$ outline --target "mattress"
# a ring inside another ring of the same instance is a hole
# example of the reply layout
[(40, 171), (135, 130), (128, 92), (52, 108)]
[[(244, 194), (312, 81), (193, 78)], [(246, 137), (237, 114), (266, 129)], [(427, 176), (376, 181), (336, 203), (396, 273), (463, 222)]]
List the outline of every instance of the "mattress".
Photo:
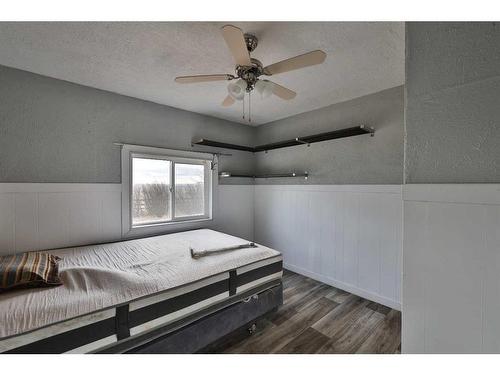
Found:
[(282, 277), (282, 259), (279, 252), (260, 245), (255, 248), (242, 249), (195, 259), (190, 258), (189, 247), (204, 248), (224, 247), (242, 244), (248, 241), (215, 231), (204, 229), (142, 239), (106, 244), (63, 249), (49, 252), (61, 257), (60, 272), (64, 285), (52, 288), (21, 290), (0, 295), (0, 352), (45, 353), (82, 353), (93, 352), (142, 335), (146, 336), (159, 328), (168, 326), (204, 311), (213, 311), (214, 307), (221, 307), (276, 284)]

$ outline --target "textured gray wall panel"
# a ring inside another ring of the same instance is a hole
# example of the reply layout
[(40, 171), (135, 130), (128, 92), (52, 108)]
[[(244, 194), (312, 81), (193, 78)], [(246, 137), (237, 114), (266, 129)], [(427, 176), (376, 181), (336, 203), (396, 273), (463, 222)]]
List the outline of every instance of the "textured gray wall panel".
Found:
[[(252, 144), (255, 130), (251, 127), (230, 122), (95, 89), (37, 75), (23, 71), (0, 66), (0, 182), (117, 183), (121, 182), (120, 159), (120, 148), (112, 144), (116, 141), (173, 148), (189, 148), (193, 137), (204, 137), (242, 144)], [(221, 157), (221, 168), (238, 172), (253, 170), (255, 157), (248, 153), (232, 151), (233, 157)], [(238, 181), (246, 184), (252, 181)]]
[(266, 154), (262, 152), (256, 154), (256, 167), (259, 173), (300, 172), (307, 171), (311, 174), (309, 180), (299, 179), (278, 179), (256, 180), (260, 184), (401, 184), (403, 179), (403, 132), (404, 110), (403, 85), (373, 94), (267, 124), (257, 128), (257, 144), (267, 143), (363, 124), (373, 126), (376, 130), (375, 137), (365, 135), (322, 142), (315, 144), (272, 150)]
[[(271, 142), (363, 123), (374, 126), (377, 131), (376, 137), (362, 136), (314, 144), (310, 147), (302, 146), (255, 154), (229, 150), (234, 156), (221, 158), (220, 169), (236, 173), (253, 173), (257, 167), (260, 172), (267, 173), (307, 170), (311, 175), (310, 180), (288, 179), (257, 180), (258, 183), (367, 184), (397, 184), (402, 182), (403, 162), (403, 87), (398, 87), (254, 128), (74, 84), (0, 66), (0, 182), (57, 182), (120, 183), (120, 149), (112, 144), (117, 141), (173, 148), (188, 148), (192, 138), (204, 137), (225, 142), (249, 145)], [(221, 183), (239, 184), (254, 183), (252, 179), (222, 179)]]
[(500, 183), (500, 23), (407, 23), (407, 40), (406, 82), (405, 179), (406, 183)]

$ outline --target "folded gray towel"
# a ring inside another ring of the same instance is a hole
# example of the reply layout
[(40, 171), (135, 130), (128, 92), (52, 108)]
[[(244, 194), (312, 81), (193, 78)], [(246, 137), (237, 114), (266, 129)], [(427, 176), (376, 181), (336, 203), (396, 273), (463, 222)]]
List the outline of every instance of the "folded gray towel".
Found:
[(191, 258), (196, 259), (209, 255), (235, 250), (247, 248), (254, 248), (258, 246), (255, 243), (251, 242), (250, 243), (239, 245), (227, 247), (216, 248), (204, 250), (198, 250), (191, 247), (190, 248)]

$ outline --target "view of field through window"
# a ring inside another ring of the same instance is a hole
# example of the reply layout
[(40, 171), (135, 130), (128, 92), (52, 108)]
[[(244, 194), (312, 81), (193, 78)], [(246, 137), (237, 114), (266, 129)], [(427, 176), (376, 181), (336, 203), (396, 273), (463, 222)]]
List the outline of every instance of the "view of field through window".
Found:
[[(133, 157), (132, 162), (132, 224), (136, 225), (156, 223), (168, 221), (174, 218), (178, 218), (203, 215), (205, 210), (204, 181), (204, 165), (194, 164), (174, 163), (167, 160)], [(171, 181), (171, 168), (175, 168), (175, 182)], [(172, 191), (174, 192), (175, 212), (172, 212)]]
[(204, 165), (188, 164), (175, 163), (175, 217), (181, 217), (203, 215), (204, 213)]

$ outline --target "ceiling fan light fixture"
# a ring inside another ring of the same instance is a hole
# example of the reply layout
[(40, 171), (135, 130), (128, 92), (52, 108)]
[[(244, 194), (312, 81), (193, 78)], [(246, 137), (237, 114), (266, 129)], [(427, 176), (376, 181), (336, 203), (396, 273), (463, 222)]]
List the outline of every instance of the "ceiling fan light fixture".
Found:
[(237, 81), (233, 82), (231, 82), (228, 86), (228, 92), (231, 97), (237, 100), (243, 100), (247, 87), (247, 82), (242, 79), (238, 79)]
[(267, 80), (258, 80), (255, 85), (255, 88), (260, 95), (263, 99), (267, 98), (271, 96), (273, 92), (273, 83)]
[(235, 62), (235, 74), (208, 74), (175, 77), (175, 82), (185, 84), (218, 81), (231, 81), (227, 87), (228, 95), (220, 104), (224, 107), (230, 107), (237, 101), (243, 101), (243, 114), (245, 110), (245, 94), (248, 93), (248, 108), (250, 113), (251, 105), (251, 93), (254, 88), (264, 100), (272, 95), (284, 100), (293, 100), (298, 93), (271, 81), (266, 80), (261, 76), (271, 76), (296, 70), (323, 63), (326, 58), (326, 53), (320, 50), (316, 50), (280, 61), (264, 67), (261, 62), (250, 55), (258, 45), (258, 39), (254, 35), (246, 34), (238, 27), (231, 25), (226, 25), (221, 28), (223, 37)]

